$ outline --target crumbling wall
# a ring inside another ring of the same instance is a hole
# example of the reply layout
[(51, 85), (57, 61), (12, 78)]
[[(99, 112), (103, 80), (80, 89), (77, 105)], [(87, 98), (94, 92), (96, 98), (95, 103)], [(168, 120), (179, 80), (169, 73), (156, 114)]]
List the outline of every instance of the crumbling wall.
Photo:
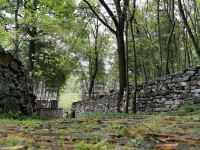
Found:
[[(192, 102), (196, 104), (200, 104), (200, 67), (193, 68), (187, 69), (182, 72), (174, 74), (160, 78), (138, 85), (137, 90), (137, 106), (138, 112), (159, 112), (177, 110), (178, 107), (186, 102)], [(98, 99), (94, 101), (82, 101), (73, 103), (72, 108), (72, 112), (75, 113), (75, 116), (79, 116), (84, 114), (101, 113), (112, 112), (116, 112), (117, 93), (114, 94), (105, 96), (105, 97)], [(133, 100), (133, 92), (136, 88), (134, 86), (130, 86), (130, 92), (129, 90), (130, 98), (130, 107)], [(122, 106), (122, 110), (124, 110), (125, 103), (123, 102)], [(124, 98), (125, 100), (125, 93)]]

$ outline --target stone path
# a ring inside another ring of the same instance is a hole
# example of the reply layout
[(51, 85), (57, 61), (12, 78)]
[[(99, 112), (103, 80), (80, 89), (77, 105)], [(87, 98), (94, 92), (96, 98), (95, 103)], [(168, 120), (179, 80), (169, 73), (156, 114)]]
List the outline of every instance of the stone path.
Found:
[(0, 120), (0, 150), (35, 150), (39, 149), (50, 150), (71, 150), (75, 149), (86, 150), (104, 150), (108, 149), (125, 150), (152, 150), (200, 150), (200, 115), (184, 116), (150, 115), (100, 115), (98, 116), (90, 116), (76, 119), (56, 120), (51, 121), (33, 120), (18, 121), (14, 120)]

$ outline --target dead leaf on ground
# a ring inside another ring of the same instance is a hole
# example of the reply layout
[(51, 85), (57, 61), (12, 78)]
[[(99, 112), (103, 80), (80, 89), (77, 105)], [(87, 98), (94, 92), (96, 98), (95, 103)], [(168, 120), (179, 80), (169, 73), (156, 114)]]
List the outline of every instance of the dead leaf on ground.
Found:
[(157, 146), (157, 150), (176, 150), (178, 146), (178, 144), (176, 143), (173, 143), (169, 144), (160, 144)]

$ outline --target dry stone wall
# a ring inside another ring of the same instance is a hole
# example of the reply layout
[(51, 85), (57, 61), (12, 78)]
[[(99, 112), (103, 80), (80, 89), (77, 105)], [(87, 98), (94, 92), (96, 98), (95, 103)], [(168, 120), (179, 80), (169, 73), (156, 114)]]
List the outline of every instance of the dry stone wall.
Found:
[(72, 110), (71, 110), (75, 117), (87, 114), (102, 113), (107, 113), (116, 112), (117, 108), (116, 106), (117, 100), (116, 102), (118, 93), (112, 93), (114, 94), (107, 95), (101, 98), (98, 98), (94, 100), (90, 100), (75, 102), (72, 105)]
[[(179, 107), (186, 102), (191, 102), (196, 104), (200, 104), (200, 67), (193, 68), (187, 69), (182, 72), (174, 74), (160, 78), (138, 85), (137, 90), (137, 106), (138, 112), (155, 112), (170, 111), (175, 110)], [(73, 103), (72, 108), (72, 112), (75, 113), (75, 116), (79, 116), (84, 114), (101, 113), (112, 112), (116, 112), (117, 93), (114, 94), (105, 96), (105, 97), (91, 101), (82, 101)], [(130, 86), (130, 92), (129, 90), (130, 98), (129, 102), (131, 106), (133, 99), (133, 92), (136, 88), (134, 86)], [(122, 111), (126, 103), (123, 102), (122, 107)], [(124, 94), (124, 100), (126, 95)]]
[[(137, 103), (137, 105), (138, 111), (143, 112), (153, 112), (170, 111), (175, 110), (182, 104), (186, 102), (190, 102), (198, 104), (200, 103), (200, 67), (195, 67), (197, 68), (193, 68), (187, 69), (180, 73), (173, 74), (169, 76), (163, 77), (156, 80), (149, 81), (145, 83), (138, 86)], [(134, 87), (130, 87), (131, 90), (134, 90)], [(131, 94), (131, 99), (132, 101), (133, 97)]]

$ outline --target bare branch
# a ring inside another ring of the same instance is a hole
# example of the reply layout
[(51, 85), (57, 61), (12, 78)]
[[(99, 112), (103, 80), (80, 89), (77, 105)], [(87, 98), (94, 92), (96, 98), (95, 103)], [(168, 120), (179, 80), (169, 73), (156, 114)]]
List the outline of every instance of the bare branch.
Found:
[[(93, 8), (90, 3), (86, 0), (83, 0), (88, 6), (97, 18), (98, 20), (102, 22), (102, 24), (104, 24), (112, 33), (116, 34), (116, 31), (102, 19)], [(115, 19), (116, 19), (116, 18), (115, 17)]]
[(116, 27), (117, 27), (119, 23), (118, 23), (117, 19), (111, 10), (105, 2), (104, 0), (99, 0), (100, 2), (106, 10), (112, 19)]

